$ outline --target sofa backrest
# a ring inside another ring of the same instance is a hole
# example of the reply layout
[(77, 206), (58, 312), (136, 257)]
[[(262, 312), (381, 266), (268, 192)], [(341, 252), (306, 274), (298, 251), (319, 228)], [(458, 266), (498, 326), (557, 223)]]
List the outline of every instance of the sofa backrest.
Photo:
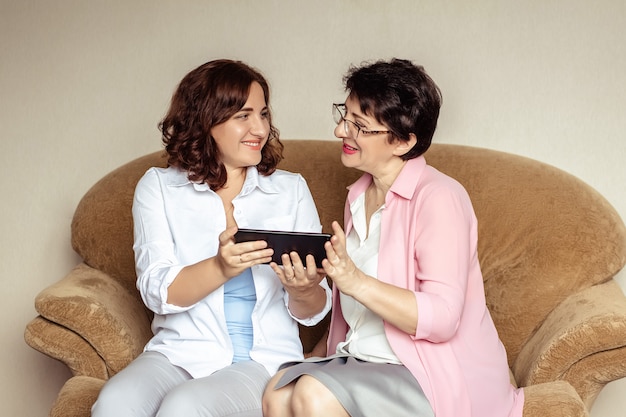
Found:
[[(626, 229), (618, 214), (602, 196), (577, 178), (553, 167), (527, 158), (486, 149), (446, 144), (433, 144), (426, 156), (428, 163), (459, 181), (468, 191), (479, 220), (479, 254), (484, 278), (487, 303), (508, 353), (510, 363), (516, 358), (520, 348), (552, 309), (566, 297), (584, 288), (609, 280), (626, 262)], [(105, 176), (88, 191), (78, 205), (72, 221), (72, 246), (88, 265), (107, 273), (140, 298), (135, 288), (131, 205), (135, 186), (148, 167), (166, 165), (164, 153), (160, 151), (133, 160)], [(324, 231), (329, 231), (332, 220), (343, 221), (343, 210), (347, 186), (360, 177), (360, 172), (346, 168), (340, 163), (341, 141), (285, 140), (285, 157), (279, 168), (301, 173), (307, 181), (317, 205)]]
[(610, 280), (626, 264), (626, 227), (615, 209), (595, 190), (574, 176), (552, 166), (524, 157), (482, 148), (453, 145), (438, 145), (429, 150), (427, 157), (429, 163), (462, 183), (470, 194), (479, 223), (479, 257), (484, 280), (488, 306), (508, 353), (510, 364), (514, 361), (523, 345), (550, 312), (567, 297), (584, 289)]

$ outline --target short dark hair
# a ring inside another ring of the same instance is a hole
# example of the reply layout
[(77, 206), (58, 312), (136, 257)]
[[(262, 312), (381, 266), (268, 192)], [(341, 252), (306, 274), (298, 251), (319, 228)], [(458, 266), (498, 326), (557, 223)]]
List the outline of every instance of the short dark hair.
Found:
[(213, 127), (226, 121), (241, 109), (246, 103), (252, 83), (257, 82), (262, 87), (267, 105), (270, 130), (268, 141), (262, 150), (262, 158), (257, 168), (262, 175), (268, 175), (275, 171), (277, 165), (282, 159), (283, 144), (279, 141), (279, 131), (273, 126), (269, 103), (270, 96), (268, 83), (259, 71), (239, 61), (221, 59), (207, 62), (188, 73), (182, 80), (173, 94), (168, 112), (159, 125), (168, 158), (168, 165), (178, 167), (186, 171), (189, 179), (195, 182), (205, 182), (214, 190), (222, 188), (226, 182), (227, 174), (218, 147), (210, 132)]
[(380, 60), (373, 63), (363, 64), (359, 67), (351, 67), (344, 77), (345, 89), (351, 97), (357, 100), (363, 113), (375, 118), (378, 122), (384, 124), (391, 132), (390, 141), (399, 140), (408, 142), (410, 133), (416, 134), (417, 140), (416, 145), (402, 157), (403, 161), (422, 155), (430, 146), (436, 127), (442, 101), (442, 97), (440, 89), (425, 71), (423, 67), (414, 64), (408, 60), (394, 58), (389, 61)]

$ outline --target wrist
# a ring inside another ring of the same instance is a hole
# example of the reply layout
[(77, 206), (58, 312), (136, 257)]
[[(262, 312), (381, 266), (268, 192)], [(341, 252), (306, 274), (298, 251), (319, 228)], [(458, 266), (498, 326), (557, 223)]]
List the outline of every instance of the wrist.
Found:
[(220, 261), (216, 255), (214, 257), (207, 259), (208, 265), (208, 272), (213, 278), (225, 283), (229, 278), (225, 272), (224, 265)]

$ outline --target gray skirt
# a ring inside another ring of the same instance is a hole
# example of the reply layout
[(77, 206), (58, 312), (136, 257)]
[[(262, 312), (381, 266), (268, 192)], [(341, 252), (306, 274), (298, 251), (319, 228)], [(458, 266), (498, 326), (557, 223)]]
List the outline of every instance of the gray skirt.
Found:
[(327, 358), (310, 358), (300, 362), (294, 362), (283, 364), (280, 369), (287, 369), (276, 385), (276, 389), (281, 388), (304, 375), (312, 376), (326, 386), (335, 396), (351, 417), (379, 417), (383, 416), (398, 417), (433, 417), (434, 413), (418, 382), (404, 365), (372, 363), (360, 360), (350, 356), (335, 355)]

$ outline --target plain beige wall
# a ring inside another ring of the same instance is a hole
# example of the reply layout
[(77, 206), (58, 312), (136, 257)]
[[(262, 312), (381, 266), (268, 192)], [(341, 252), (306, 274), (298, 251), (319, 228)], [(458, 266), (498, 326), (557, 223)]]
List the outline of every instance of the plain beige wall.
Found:
[[(276, 123), (285, 138), (332, 138), (331, 102), (342, 100), (341, 77), (349, 65), (376, 58), (406, 57), (424, 65), (443, 90), (444, 104), (436, 141), (493, 148), (529, 156), (567, 170), (597, 188), (626, 219), (625, 169), (626, 93), (626, 4), (623, 0), (590, 2), (585, 0), (480, 1), (348, 0), (287, 1), (217, 0), (162, 1), (142, 0), (0, 0), (0, 54), (1, 216), (2, 344), (0, 391), (0, 415), (43, 417), (69, 373), (64, 366), (29, 348), (23, 341), (24, 326), (35, 314), (33, 299), (42, 288), (62, 278), (79, 260), (70, 247), (69, 227), (73, 211), (82, 195), (99, 178), (122, 163), (161, 147), (157, 126), (176, 84), (187, 71), (208, 60), (219, 57), (239, 58), (261, 69), (271, 82)], [(605, 388), (594, 408), (594, 416), (621, 416), (626, 405), (626, 383), (620, 381)]]

